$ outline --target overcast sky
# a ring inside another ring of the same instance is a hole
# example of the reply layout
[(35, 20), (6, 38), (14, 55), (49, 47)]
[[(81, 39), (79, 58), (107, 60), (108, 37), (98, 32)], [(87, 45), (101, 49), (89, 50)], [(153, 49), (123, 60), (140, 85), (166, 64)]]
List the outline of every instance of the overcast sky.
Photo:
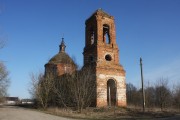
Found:
[(145, 81), (149, 81), (153, 83), (162, 77), (169, 79), (169, 84), (177, 84), (180, 79), (180, 0), (0, 0), (0, 38), (6, 40), (6, 45), (0, 52), (0, 60), (4, 61), (10, 73), (11, 84), (9, 88), (9, 95), (24, 98), (30, 97), (28, 90), (30, 79), (29, 73), (33, 72), (36, 73), (40, 71), (44, 72), (44, 64), (46, 64), (51, 57), (58, 53), (60, 40), (63, 36), (67, 47), (66, 51), (69, 55), (75, 57), (78, 64), (81, 66), (83, 65), (83, 50), (85, 43), (85, 20), (92, 15), (93, 12), (100, 8), (111, 15), (114, 16), (116, 25), (116, 39), (120, 52), (120, 62), (126, 71), (126, 83), (133, 83), (135, 86), (140, 87), (140, 73), (139, 58), (142, 57), (143, 61), (144, 77)]

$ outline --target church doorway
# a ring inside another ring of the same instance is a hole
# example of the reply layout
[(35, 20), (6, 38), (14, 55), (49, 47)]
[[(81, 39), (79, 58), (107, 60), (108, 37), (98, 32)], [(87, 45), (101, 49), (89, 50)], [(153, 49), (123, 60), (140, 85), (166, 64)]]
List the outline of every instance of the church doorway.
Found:
[(109, 79), (107, 82), (107, 100), (108, 106), (115, 106), (117, 101), (116, 98), (117, 98), (116, 93), (117, 89), (116, 88), (116, 84), (114, 80), (113, 79)]

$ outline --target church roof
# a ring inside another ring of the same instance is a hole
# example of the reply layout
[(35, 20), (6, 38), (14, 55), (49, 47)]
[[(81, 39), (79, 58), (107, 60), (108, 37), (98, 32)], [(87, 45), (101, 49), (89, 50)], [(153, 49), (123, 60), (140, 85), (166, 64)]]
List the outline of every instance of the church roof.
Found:
[(55, 55), (55, 56), (50, 59), (48, 63), (58, 64), (61, 63), (68, 64), (69, 63), (73, 63), (73, 61), (69, 56), (67, 53), (63, 52), (59, 52), (59, 53)]
[(55, 56), (50, 59), (48, 63), (57, 64), (61, 63), (68, 64), (72, 64), (73, 62), (73, 61), (65, 51), (65, 47), (66, 47), (64, 42), (64, 38), (62, 38), (61, 44), (59, 46), (59, 53), (55, 55)]

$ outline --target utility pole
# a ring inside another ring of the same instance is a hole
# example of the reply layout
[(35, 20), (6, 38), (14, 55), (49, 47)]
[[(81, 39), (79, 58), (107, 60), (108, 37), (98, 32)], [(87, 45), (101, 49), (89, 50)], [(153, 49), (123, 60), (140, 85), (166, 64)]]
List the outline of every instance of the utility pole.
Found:
[(143, 71), (142, 62), (142, 58), (140, 58), (140, 64), (141, 72), (141, 76), (142, 88), (142, 92), (143, 106), (143, 112), (145, 112), (145, 94), (144, 89), (143, 76)]

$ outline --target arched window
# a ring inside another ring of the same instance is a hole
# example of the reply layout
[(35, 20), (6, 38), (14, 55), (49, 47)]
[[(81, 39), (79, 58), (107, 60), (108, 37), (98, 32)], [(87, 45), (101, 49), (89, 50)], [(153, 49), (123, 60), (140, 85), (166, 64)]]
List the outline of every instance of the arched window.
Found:
[(91, 45), (94, 44), (94, 36), (95, 38), (94, 34), (94, 31), (91, 27), (90, 34)]
[(110, 44), (110, 40), (109, 27), (107, 24), (104, 24), (103, 27), (103, 41), (107, 43), (108, 44)]
[(117, 102), (116, 98), (117, 100), (116, 92), (117, 90), (115, 81), (113, 79), (109, 79), (107, 82), (107, 100), (108, 106), (114, 106), (118, 103), (115, 102)]

